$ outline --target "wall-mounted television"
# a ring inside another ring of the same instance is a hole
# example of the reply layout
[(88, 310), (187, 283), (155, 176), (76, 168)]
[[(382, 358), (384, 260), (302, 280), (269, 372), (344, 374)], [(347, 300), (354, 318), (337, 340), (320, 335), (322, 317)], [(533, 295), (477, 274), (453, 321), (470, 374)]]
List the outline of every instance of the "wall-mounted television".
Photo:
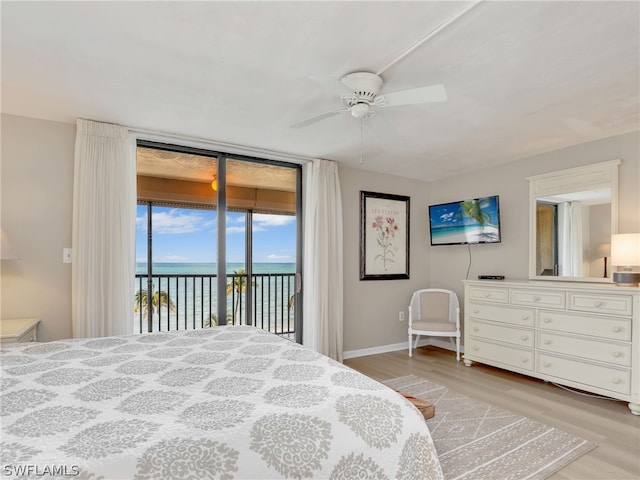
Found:
[(432, 246), (485, 243), (501, 243), (499, 203), (499, 196), (492, 196), (434, 205), (429, 206), (430, 237)]

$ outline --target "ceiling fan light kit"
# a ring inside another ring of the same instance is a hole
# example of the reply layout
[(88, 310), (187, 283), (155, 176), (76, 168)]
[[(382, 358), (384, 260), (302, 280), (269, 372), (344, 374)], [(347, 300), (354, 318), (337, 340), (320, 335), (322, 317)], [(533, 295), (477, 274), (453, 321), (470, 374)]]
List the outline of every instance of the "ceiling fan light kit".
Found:
[(350, 110), (351, 115), (356, 118), (363, 118), (367, 117), (370, 112), (370, 106), (368, 103), (360, 102), (353, 105)]

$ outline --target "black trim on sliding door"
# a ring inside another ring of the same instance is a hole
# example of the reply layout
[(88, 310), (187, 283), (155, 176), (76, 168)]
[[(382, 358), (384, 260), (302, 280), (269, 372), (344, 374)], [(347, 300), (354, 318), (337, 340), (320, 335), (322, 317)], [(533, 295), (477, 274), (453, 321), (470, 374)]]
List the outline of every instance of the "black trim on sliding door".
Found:
[(302, 167), (298, 165), (296, 173), (296, 226), (297, 230), (296, 249), (296, 295), (294, 307), (294, 318), (295, 340), (298, 344), (303, 344), (303, 293), (304, 291), (302, 282), (303, 274), (303, 220), (302, 171)]
[(224, 155), (219, 155), (216, 163), (217, 169), (216, 175), (218, 180), (217, 199), (217, 241), (218, 245), (217, 254), (217, 309), (218, 325), (227, 325), (227, 310), (226, 257), (226, 209), (227, 205), (226, 194), (226, 163), (227, 157)]
[(253, 277), (253, 212), (250, 208), (245, 214), (245, 263), (246, 267), (245, 271), (246, 275), (246, 287), (245, 294), (246, 316), (245, 325), (253, 325), (254, 310), (252, 281)]

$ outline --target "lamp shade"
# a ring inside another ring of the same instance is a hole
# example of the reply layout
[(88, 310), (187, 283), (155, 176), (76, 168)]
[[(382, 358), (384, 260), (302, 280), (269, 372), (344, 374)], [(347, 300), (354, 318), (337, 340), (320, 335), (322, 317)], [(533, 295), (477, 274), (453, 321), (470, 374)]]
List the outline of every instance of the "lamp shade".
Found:
[(14, 260), (18, 258), (15, 252), (4, 231), (0, 228), (0, 260)]
[(611, 264), (617, 266), (640, 266), (640, 233), (631, 233), (629, 234), (614, 234), (611, 238)]

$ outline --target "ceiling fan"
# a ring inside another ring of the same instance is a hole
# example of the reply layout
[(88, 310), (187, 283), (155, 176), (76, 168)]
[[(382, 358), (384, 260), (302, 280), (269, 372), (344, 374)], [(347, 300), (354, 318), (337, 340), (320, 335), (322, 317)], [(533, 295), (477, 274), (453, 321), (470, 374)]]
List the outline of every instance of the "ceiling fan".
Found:
[(321, 84), (338, 95), (344, 107), (327, 111), (292, 125), (291, 128), (300, 128), (336, 115), (347, 113), (356, 118), (361, 120), (361, 130), (364, 119), (374, 116), (379, 108), (383, 108), (416, 104), (422, 104), (447, 101), (446, 88), (441, 84), (425, 86), (388, 93), (382, 93), (384, 82), (380, 75), (448, 26), (477, 6), (483, 0), (476, 0), (466, 6), (451, 17), (445, 20), (376, 73), (358, 71), (343, 76), (340, 80), (330, 76), (323, 76), (309, 77), (315, 81)]
[(388, 93), (381, 93), (384, 82), (380, 75), (368, 72), (355, 72), (344, 76), (339, 81), (333, 77), (310, 77), (315, 81), (322, 84), (337, 94), (344, 105), (344, 108), (331, 110), (292, 125), (291, 128), (300, 128), (341, 113), (348, 113), (352, 116), (359, 119), (369, 118), (377, 113), (376, 108), (382, 108), (406, 105), (447, 101), (446, 90), (442, 84), (438, 84), (420, 87)]

